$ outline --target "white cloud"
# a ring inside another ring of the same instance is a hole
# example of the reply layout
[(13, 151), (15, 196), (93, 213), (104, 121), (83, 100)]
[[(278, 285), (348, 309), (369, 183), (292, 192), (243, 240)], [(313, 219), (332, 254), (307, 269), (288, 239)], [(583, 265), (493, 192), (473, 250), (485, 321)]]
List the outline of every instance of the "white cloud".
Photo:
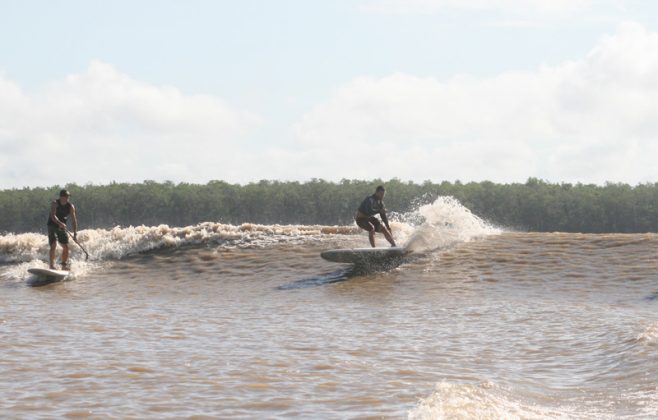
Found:
[[(462, 76), (443, 81), (406, 74), (357, 78), (337, 88), (333, 95), (310, 110), (293, 126), (291, 140), (266, 144), (255, 140), (261, 120), (249, 113), (234, 109), (215, 96), (184, 94), (175, 88), (151, 85), (131, 78), (105, 63), (93, 62), (86, 71), (53, 83), (37, 93), (28, 93), (0, 73), (0, 184), (2, 188), (77, 182), (140, 181), (145, 179), (199, 182), (216, 179), (238, 182), (266, 179), (354, 178), (397, 177), (402, 179), (523, 181), (532, 175), (554, 181), (587, 182), (621, 181), (634, 183), (658, 180), (654, 161), (658, 148), (658, 35), (631, 21), (620, 25), (616, 33), (602, 39), (585, 58), (528, 72), (509, 72), (483, 79)], [(268, 131), (268, 138), (279, 137)]]
[(658, 180), (654, 162), (658, 147), (658, 36), (636, 23), (623, 23), (613, 36), (606, 37), (583, 59), (529, 72), (511, 72), (487, 79), (460, 77), (445, 81), (399, 74), (377, 79), (366, 77), (356, 79), (341, 87), (331, 98), (308, 113), (294, 129), (300, 148), (320, 158), (314, 160), (316, 176), (372, 178), (376, 176), (439, 180), (443, 179), (521, 181), (530, 176), (537, 176), (555, 181), (603, 182), (608, 181), (641, 182)]
[(257, 117), (233, 109), (216, 97), (205, 95), (185, 95), (174, 87), (156, 86), (134, 80), (105, 63), (94, 61), (84, 73), (71, 75), (48, 86), (44, 91), (33, 94), (24, 93), (19, 86), (0, 75), (0, 147), (3, 152), (0, 158), (0, 178), (2, 186), (53, 185), (69, 181), (94, 182), (153, 179), (200, 181), (222, 177), (224, 165), (235, 165), (236, 153), (243, 153), (246, 133), (259, 123)]

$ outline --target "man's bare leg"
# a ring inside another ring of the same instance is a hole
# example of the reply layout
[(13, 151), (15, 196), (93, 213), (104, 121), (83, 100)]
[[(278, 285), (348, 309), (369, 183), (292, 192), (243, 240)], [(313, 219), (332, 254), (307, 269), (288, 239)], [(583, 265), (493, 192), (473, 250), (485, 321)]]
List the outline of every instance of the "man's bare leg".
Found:
[(391, 246), (395, 247), (396, 245), (389, 230), (383, 227), (382, 232), (387, 240), (391, 245)]
[(50, 245), (49, 258), (49, 265), (50, 269), (55, 269), (55, 265), (54, 265), (56, 254), (56, 248), (57, 244), (56, 242)]
[(62, 265), (65, 270), (68, 265), (68, 263), (69, 249), (67, 244), (62, 244), (63, 251), (62, 252)]

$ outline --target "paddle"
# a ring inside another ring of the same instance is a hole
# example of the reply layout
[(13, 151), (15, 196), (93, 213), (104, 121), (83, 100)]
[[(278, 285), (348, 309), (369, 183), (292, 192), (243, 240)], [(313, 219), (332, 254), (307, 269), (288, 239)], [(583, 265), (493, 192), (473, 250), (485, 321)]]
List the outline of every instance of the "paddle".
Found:
[(88, 260), (89, 256), (88, 252), (85, 249), (77, 240), (73, 234), (67, 229), (66, 230), (67, 233), (80, 248), (85, 254), (86, 258), (85, 259), (86, 262)]

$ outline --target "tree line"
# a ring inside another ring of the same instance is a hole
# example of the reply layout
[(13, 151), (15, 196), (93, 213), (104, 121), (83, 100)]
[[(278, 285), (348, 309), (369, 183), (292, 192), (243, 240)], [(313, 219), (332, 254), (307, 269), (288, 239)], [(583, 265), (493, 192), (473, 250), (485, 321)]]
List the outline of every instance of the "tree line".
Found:
[[(439, 196), (453, 196), (474, 213), (494, 225), (521, 230), (600, 233), (607, 232), (635, 233), (640, 232), (658, 232), (658, 183), (635, 185), (608, 183), (603, 185), (556, 183), (530, 178), (524, 183), (500, 184), (489, 182), (406, 182), (399, 180), (345, 180), (334, 182), (316, 179), (306, 182), (261, 181), (244, 185), (215, 181), (202, 185), (198, 184), (146, 181), (142, 183), (112, 183), (108, 185), (65, 185), (72, 193), (71, 201), (76, 205), (80, 228), (107, 228), (117, 226), (167, 224), (173, 226), (184, 226), (206, 221), (214, 221), (231, 224), (251, 223), (268, 224), (304, 224), (341, 225), (353, 223), (352, 217), (361, 200), (381, 184), (387, 188), (386, 205), (389, 212), (405, 213), (434, 200)], [(58, 195), (61, 185), (47, 188), (5, 189), (0, 196), (0, 232), (38, 232), (45, 229), (50, 203)]]

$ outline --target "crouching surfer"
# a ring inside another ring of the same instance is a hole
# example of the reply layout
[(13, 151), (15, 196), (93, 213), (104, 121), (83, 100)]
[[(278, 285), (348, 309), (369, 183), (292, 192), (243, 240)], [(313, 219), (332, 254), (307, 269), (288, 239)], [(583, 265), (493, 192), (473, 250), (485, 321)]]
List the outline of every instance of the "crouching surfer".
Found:
[[(383, 233), (388, 242), (394, 247), (396, 246), (392, 236), (383, 201), (385, 194), (385, 188), (382, 186), (378, 186), (374, 194), (365, 198), (359, 207), (355, 215), (355, 220), (357, 225), (369, 233), (369, 240), (372, 247), (375, 248), (375, 232)], [(383, 224), (374, 216), (379, 214), (383, 222)]]
[(64, 189), (59, 192), (59, 198), (52, 201), (51, 206), (50, 213), (47, 224), (48, 230), (48, 237), (50, 249), (49, 254), (49, 265), (50, 269), (55, 269), (55, 262), (57, 243), (58, 241), (63, 250), (61, 259), (62, 269), (67, 270), (71, 268), (68, 259), (69, 255), (68, 240), (66, 226), (68, 217), (71, 216), (74, 241), (77, 236), (77, 219), (74, 205), (69, 201), (70, 193)]

